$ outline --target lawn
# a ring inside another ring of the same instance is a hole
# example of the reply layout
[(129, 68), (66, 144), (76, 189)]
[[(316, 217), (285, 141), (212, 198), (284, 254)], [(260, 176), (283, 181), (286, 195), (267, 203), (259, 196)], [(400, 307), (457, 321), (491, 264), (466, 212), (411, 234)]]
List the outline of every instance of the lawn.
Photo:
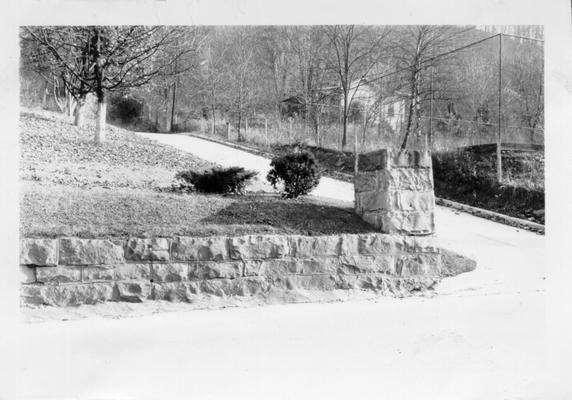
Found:
[(253, 233), (282, 233), (315, 235), (320, 234), (373, 232), (373, 228), (356, 216), (348, 205), (334, 202), (328, 203), (311, 198), (284, 200), (275, 195), (248, 194), (244, 196), (227, 196), (171, 193), (167, 192), (177, 171), (191, 169), (199, 172), (215, 166), (191, 155), (140, 137), (131, 131), (111, 126), (108, 130), (108, 141), (100, 146), (92, 143), (92, 126), (80, 130), (62, 115), (41, 111), (28, 111), (21, 114), (20, 214), (21, 236), (64, 236), (101, 237), (199, 235), (237, 235)]

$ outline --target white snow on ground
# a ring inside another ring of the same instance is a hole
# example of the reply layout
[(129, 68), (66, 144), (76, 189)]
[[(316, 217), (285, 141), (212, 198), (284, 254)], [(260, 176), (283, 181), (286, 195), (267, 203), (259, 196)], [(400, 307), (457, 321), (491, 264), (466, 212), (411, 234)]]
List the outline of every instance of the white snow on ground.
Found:
[[(434, 298), (382, 299), (375, 301), (352, 301), (344, 303), (283, 305), (217, 310), (185, 311), (184, 305), (178, 305), (170, 312), (152, 315), (143, 311), (137, 317), (116, 319), (97, 317), (64, 322), (52, 321), (25, 325), (20, 335), (22, 343), (12, 368), (28, 381), (2, 397), (9, 385), (0, 385), (0, 399), (21, 397), (101, 399), (121, 398), (140, 399), (423, 399), (569, 399), (572, 393), (564, 391), (558, 375), (547, 369), (545, 351), (544, 237), (469, 215), (438, 207), (436, 213), (438, 239), (441, 245), (476, 259), (479, 267), (473, 272), (444, 280)], [(239, 165), (266, 173), (269, 160), (214, 143), (181, 135), (144, 135), (226, 166)], [(352, 184), (324, 179), (314, 194), (344, 200), (353, 200)], [(150, 306), (139, 304), (140, 311)]]

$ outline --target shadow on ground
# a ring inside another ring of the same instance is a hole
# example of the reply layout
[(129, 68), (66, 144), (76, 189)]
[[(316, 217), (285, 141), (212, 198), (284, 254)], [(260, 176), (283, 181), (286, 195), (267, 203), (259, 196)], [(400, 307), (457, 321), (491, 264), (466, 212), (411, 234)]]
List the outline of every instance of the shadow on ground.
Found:
[(358, 233), (375, 232), (375, 228), (363, 221), (349, 208), (318, 204), (308, 199), (287, 200), (274, 196), (246, 196), (200, 221), (206, 224), (226, 225), (249, 224), (258, 224), (274, 226), (293, 233), (312, 235), (342, 233)]

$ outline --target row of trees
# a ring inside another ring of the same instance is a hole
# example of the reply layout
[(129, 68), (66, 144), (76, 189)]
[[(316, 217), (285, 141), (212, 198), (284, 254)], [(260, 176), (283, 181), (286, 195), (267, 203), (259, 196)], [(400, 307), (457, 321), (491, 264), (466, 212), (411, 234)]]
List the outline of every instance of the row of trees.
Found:
[[(430, 100), (473, 104), (473, 115), (483, 114), (494, 93), (494, 65), (487, 51), (474, 52), (474, 58), (437, 57), (472, 41), (481, 39), (488, 35), (471, 27), (433, 26), (372, 26), (337, 25), (333, 26), (181, 27), (22, 27), (22, 68), (47, 83), (62, 108), (76, 115), (76, 123), (81, 124), (82, 107), (88, 94), (95, 94), (98, 104), (96, 141), (104, 141), (106, 101), (111, 94), (132, 95), (144, 100), (150, 119), (166, 116), (169, 131), (175, 129), (179, 119), (202, 117), (209, 119), (213, 134), (220, 119), (235, 121), (240, 139), (243, 120), (256, 112), (279, 115), (281, 102), (289, 96), (298, 96), (303, 106), (303, 116), (319, 142), (321, 119), (326, 108), (338, 107), (342, 148), (347, 145), (348, 121), (359, 92), (366, 86), (376, 94), (373, 100), (362, 104), (364, 114), (372, 116), (367, 107), (375, 108), (389, 95), (403, 99), (406, 111), (402, 147), (406, 147), (411, 133), (420, 130), (420, 121)], [(510, 68), (514, 71), (510, 93), (513, 103), (523, 105), (518, 109), (523, 121), (536, 126), (542, 123), (543, 108), (542, 67), (528, 59), (516, 57)], [(331, 101), (332, 92), (338, 97), (334, 105)], [(516, 44), (509, 51), (520, 54)], [(529, 59), (538, 52), (528, 50)]]

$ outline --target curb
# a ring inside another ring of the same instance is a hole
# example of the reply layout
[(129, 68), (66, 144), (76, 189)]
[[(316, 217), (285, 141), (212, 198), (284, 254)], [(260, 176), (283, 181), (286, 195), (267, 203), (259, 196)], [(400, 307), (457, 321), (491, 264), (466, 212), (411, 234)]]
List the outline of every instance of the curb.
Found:
[(491, 211), (471, 206), (445, 199), (436, 197), (435, 200), (436, 204), (461, 211), (483, 218), (508, 225), (524, 229), (544, 235), (545, 233), (545, 226), (540, 224), (522, 219), (501, 214)]
[[(479, 217), (503, 224), (528, 230), (543, 235), (545, 234), (545, 226), (537, 223), (514, 217), (509, 216), (480, 208), (471, 206), (435, 196), (435, 204), (450, 208), (470, 214)], [(253, 154), (272, 158), (274, 154), (261, 150), (255, 149), (250, 147), (227, 142), (223, 140), (198, 135), (190, 133), (186, 133), (186, 135), (220, 144), (233, 148), (245, 151)], [(345, 178), (348, 182), (353, 182), (353, 176), (349, 174), (341, 172), (337, 172), (334, 174), (329, 174), (334, 179)]]

